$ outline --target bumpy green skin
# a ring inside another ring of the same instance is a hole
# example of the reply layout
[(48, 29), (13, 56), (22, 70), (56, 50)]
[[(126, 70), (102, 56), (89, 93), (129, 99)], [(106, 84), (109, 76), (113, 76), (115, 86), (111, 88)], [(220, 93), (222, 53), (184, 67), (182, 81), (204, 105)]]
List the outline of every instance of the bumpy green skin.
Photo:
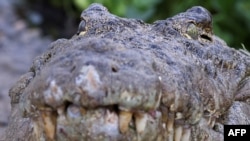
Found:
[[(28, 140), (94, 140), (98, 141), (109, 140), (170, 140), (166, 125), (170, 119), (174, 120), (173, 130), (181, 125), (184, 129), (191, 129), (191, 140), (223, 140), (223, 124), (249, 124), (250, 118), (249, 107), (247, 103), (250, 93), (250, 65), (250, 56), (248, 52), (230, 48), (212, 32), (212, 19), (210, 13), (202, 7), (194, 7), (173, 17), (150, 24), (145, 23), (139, 20), (121, 18), (109, 13), (106, 8), (98, 4), (93, 4), (81, 14), (82, 21), (77, 34), (70, 39), (60, 39), (51, 44), (50, 49), (42, 55), (36, 58), (29, 72), (22, 77), (10, 91), (10, 95), (12, 99), (12, 121), (6, 133), (6, 141), (21, 138)], [(134, 114), (143, 113), (147, 115), (147, 122), (144, 131), (138, 135), (133, 118), (126, 133), (120, 133), (119, 128), (119, 111), (128, 111)], [(45, 133), (43, 117), (44, 112), (50, 116), (56, 127), (55, 134), (52, 139)], [(242, 115), (238, 116), (233, 110), (242, 111)]]

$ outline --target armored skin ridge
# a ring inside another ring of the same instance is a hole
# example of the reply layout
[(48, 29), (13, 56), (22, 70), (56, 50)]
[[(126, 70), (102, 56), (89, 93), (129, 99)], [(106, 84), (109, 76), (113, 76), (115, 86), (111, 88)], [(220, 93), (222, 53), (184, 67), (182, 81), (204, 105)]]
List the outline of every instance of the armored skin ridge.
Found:
[(5, 140), (10, 141), (14, 140), (67, 141), (75, 140), (80, 141), (101, 141), (105, 140), (114, 141), (209, 141), (223, 141), (223, 124), (250, 124), (250, 108), (249, 104), (250, 90), (250, 53), (245, 50), (236, 50), (227, 46), (227, 44), (213, 33), (212, 24), (212, 16), (204, 7), (195, 6), (182, 13), (167, 19), (148, 24), (140, 20), (121, 18), (109, 13), (105, 7), (99, 4), (93, 4), (81, 13), (81, 21), (78, 32), (70, 39), (60, 39), (52, 43), (47, 51), (34, 60), (29, 72), (23, 75), (10, 90), (9, 94), (12, 101), (12, 113), (6, 135)]

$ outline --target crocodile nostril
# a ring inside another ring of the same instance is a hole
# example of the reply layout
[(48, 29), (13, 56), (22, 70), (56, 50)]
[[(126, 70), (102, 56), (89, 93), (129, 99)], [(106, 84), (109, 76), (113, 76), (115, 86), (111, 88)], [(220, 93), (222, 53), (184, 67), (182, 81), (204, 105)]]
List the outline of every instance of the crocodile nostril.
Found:
[(112, 66), (111, 68), (112, 72), (116, 73), (117, 71), (118, 73), (118, 68), (116, 66)]

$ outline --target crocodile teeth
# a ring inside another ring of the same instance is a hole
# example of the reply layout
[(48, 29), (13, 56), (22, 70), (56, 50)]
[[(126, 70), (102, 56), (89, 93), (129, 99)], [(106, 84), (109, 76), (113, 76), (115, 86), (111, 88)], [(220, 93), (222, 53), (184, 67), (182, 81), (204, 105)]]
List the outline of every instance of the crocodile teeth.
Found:
[(42, 117), (44, 124), (44, 129), (47, 136), (50, 140), (53, 140), (55, 136), (56, 128), (56, 124), (55, 126), (56, 122), (56, 116), (50, 111), (43, 111), (42, 113)]
[(168, 137), (168, 141), (173, 141), (173, 140), (174, 134), (173, 136), (174, 132), (173, 130), (174, 124), (174, 115), (173, 114), (169, 114), (168, 116), (167, 127)]
[(62, 107), (58, 107), (57, 110), (58, 115), (64, 115), (65, 113), (65, 106), (60, 106)]
[(120, 110), (119, 115), (119, 128), (121, 133), (125, 133), (128, 129), (128, 127), (132, 117), (132, 113), (128, 111), (126, 111)]
[(191, 129), (189, 128), (183, 128), (183, 131), (181, 141), (190, 141)]
[(138, 134), (141, 134), (145, 129), (147, 122), (147, 114), (143, 113), (137, 113), (134, 115), (135, 119), (136, 130)]
[(209, 117), (209, 119), (207, 123), (209, 127), (210, 126), (212, 129), (214, 127), (215, 123), (215, 118), (213, 117)]
[(117, 119), (117, 117), (115, 113), (111, 112), (108, 110), (106, 111), (105, 122), (108, 123), (115, 123), (115, 122)]
[(183, 114), (179, 112), (176, 113), (176, 118), (174, 119), (182, 119), (183, 118)]
[(174, 136), (175, 140), (176, 141), (181, 141), (182, 135), (182, 130), (183, 130), (182, 126), (178, 126), (176, 127), (174, 133), (175, 131), (175, 138)]
[(215, 125), (215, 120), (216, 119), (212, 120), (212, 122), (210, 126), (212, 129)]

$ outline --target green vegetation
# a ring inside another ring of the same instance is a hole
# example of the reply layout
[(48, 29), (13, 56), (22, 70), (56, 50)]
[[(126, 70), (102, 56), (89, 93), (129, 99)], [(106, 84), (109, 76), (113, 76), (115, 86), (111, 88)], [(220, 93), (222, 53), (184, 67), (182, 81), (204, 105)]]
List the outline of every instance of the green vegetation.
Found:
[(133, 18), (147, 20), (153, 17), (153, 16), (156, 11), (156, 7), (157, 5), (161, 0), (119, 0), (87, 0), (89, 1), (83, 0), (74, 0), (75, 5), (80, 9), (84, 9), (88, 7), (91, 3), (101, 3), (107, 7), (111, 13), (113, 13), (119, 16)]

